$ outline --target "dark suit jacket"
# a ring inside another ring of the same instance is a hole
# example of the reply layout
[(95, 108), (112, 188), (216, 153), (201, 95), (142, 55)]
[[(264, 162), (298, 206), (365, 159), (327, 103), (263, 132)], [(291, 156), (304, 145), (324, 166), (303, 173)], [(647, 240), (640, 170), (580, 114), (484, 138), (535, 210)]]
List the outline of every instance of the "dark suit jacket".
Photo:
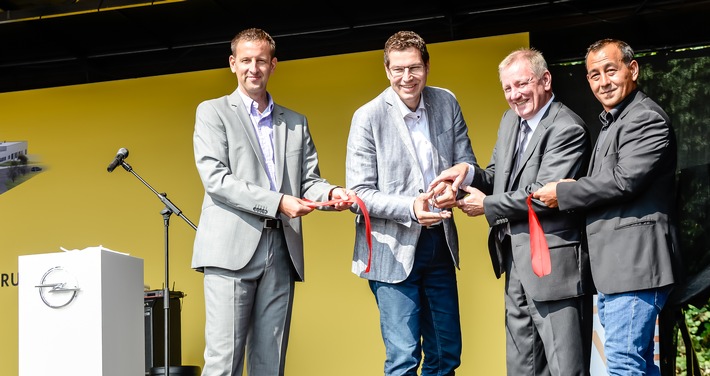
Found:
[[(553, 100), (531, 137), (521, 161), (518, 173), (511, 177), (520, 120), (513, 110), (506, 111), (500, 123), (497, 140), (490, 163), (485, 170), (477, 169), (472, 185), (489, 195), (484, 200), (485, 216), (491, 228), (489, 235), (489, 249), (495, 274), (499, 278), (503, 271), (503, 258), (506, 252), (495, 243), (496, 227), (510, 223), (512, 255), (525, 290), (536, 300), (557, 300), (581, 295), (592, 289), (589, 273), (588, 256), (581, 245), (582, 220), (579, 214), (548, 208), (538, 202), (534, 206), (544, 231), (550, 249), (552, 270), (550, 275), (539, 277), (533, 273), (531, 263), (528, 213), (526, 197), (546, 183), (564, 178), (578, 178), (585, 172), (590, 151), (590, 139), (583, 120), (559, 101)], [(508, 183), (510, 178), (517, 179), (517, 189), (507, 191)]]
[(572, 209), (586, 209), (586, 232), (593, 278), (598, 290), (604, 293), (617, 293), (665, 286), (674, 282), (672, 259), (678, 250), (676, 239), (674, 218), (676, 153), (676, 145), (674, 133), (667, 115), (657, 104), (641, 91), (636, 91), (628, 96), (625, 107), (609, 127), (607, 135), (590, 162), (589, 175), (573, 183), (560, 183), (557, 187), (558, 202), (561, 210)]
[(335, 187), (320, 177), (317, 154), (309, 130), (306, 118), (300, 114), (275, 104), (272, 114), (274, 152), (277, 191), (271, 191), (263, 156), (256, 132), (239, 94), (235, 91), (230, 95), (202, 102), (197, 108), (194, 136), (194, 151), (197, 169), (205, 189), (201, 215), (194, 245), (192, 267), (200, 271), (205, 267), (217, 267), (230, 270), (239, 270), (247, 264), (256, 251), (263, 229), (262, 218), (280, 218), (284, 223), (283, 232), (291, 259), (298, 275), (296, 280), (304, 280), (303, 240), (300, 217), (290, 219), (278, 212), (279, 203), (284, 194), (320, 201), (327, 200), (329, 191)]

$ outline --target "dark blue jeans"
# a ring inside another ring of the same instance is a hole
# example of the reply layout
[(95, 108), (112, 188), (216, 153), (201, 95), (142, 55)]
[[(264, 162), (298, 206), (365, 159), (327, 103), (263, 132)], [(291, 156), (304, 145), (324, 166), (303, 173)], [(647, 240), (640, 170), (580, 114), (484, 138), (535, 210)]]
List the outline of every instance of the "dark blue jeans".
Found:
[(386, 376), (416, 376), (423, 353), (421, 376), (444, 376), (455, 375), (455, 369), (460, 365), (461, 347), (461, 334), (456, 273), (451, 254), (446, 243), (443, 229), (423, 229), (417, 245), (413, 268), (407, 279), (399, 283), (390, 283), (370, 281), (370, 287), (374, 294), (379, 308), (381, 330), (386, 350), (386, 358), (384, 369)]

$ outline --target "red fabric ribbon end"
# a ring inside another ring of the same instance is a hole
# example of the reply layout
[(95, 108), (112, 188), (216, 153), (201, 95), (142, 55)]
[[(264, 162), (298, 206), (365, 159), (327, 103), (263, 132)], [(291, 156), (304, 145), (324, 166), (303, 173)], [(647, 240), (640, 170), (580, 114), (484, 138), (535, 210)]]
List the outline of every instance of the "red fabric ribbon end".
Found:
[(371, 267), (372, 255), (372, 244), (371, 227), (369, 214), (366, 207), (364, 203), (360, 198), (356, 196), (355, 199), (356, 203), (362, 212), (364, 217), (365, 221), (366, 234), (369, 252), (368, 253), (368, 259), (367, 266), (364, 273), (369, 273)]
[(354, 200), (344, 199), (334, 199), (329, 201), (321, 202), (314, 202), (304, 198), (303, 200), (307, 202), (309, 206), (313, 207), (324, 206), (329, 206), (333, 205), (337, 203), (343, 203), (348, 202), (357, 204), (362, 212), (365, 222), (366, 234), (368, 246), (368, 257), (367, 266), (364, 273), (369, 273), (371, 267), (372, 255), (372, 240), (370, 219), (369, 214), (365, 205), (363, 201), (356, 195)]
[(551, 262), (549, 250), (545, 235), (537, 216), (532, 207), (532, 193), (527, 198), (530, 239), (531, 257), (533, 271), (538, 277), (542, 277), (551, 273)]

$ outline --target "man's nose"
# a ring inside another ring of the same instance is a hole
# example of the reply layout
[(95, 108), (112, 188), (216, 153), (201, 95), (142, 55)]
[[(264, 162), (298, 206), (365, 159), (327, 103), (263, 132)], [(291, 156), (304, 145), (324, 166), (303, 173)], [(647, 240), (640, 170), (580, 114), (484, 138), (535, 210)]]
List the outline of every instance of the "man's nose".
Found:
[(605, 74), (601, 74), (600, 77), (600, 85), (603, 86), (607, 86), (611, 81), (607, 75)]

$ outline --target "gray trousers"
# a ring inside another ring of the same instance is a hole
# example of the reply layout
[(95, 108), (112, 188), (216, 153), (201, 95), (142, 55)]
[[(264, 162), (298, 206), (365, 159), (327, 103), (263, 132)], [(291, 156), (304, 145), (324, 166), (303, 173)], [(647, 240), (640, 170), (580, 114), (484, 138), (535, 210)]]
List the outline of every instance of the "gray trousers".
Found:
[(526, 293), (518, 276), (518, 272), (512, 259), (512, 255), (508, 251), (505, 262), (506, 355), (507, 375), (514, 376), (558, 376), (589, 375), (590, 367), (592, 323), (592, 295), (588, 294), (584, 296), (551, 301), (535, 301)]
[(245, 360), (249, 376), (275, 376), (284, 374), (285, 362), (293, 302), (294, 286), (293, 268), (281, 229), (264, 229), (255, 255), (245, 267), (236, 271), (210, 267), (204, 270), (205, 320), (205, 346), (203, 376), (242, 376)]

